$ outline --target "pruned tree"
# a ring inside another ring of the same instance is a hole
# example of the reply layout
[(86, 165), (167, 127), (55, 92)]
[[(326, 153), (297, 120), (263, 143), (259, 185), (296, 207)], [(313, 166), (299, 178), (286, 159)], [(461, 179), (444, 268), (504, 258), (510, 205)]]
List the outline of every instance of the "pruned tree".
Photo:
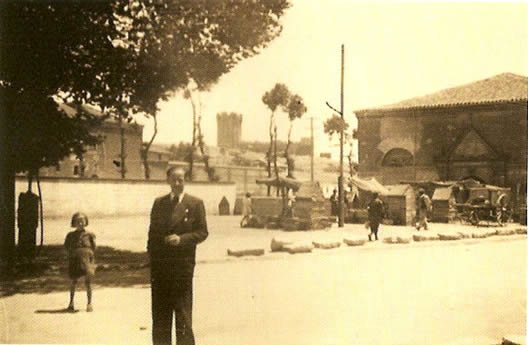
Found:
[(291, 137), (293, 126), (295, 120), (302, 117), (307, 111), (307, 109), (301, 96), (297, 95), (294, 95), (290, 97), (287, 107), (288, 115), (290, 123), (288, 133), (287, 145), (284, 151), (284, 156), (286, 160), (287, 166), (287, 177), (293, 178), (294, 164), (293, 158), (289, 156), (289, 151), (291, 144)]
[(350, 125), (343, 119), (339, 115), (333, 114), (330, 118), (325, 121), (324, 126), (324, 132), (329, 135), (331, 140), (336, 134), (336, 136), (340, 135), (341, 129), (343, 130), (344, 134), (344, 141), (348, 144), (349, 148), (349, 152), (347, 156), (349, 168), (349, 172), (351, 176), (355, 174), (355, 170), (353, 162), (353, 140), (357, 138), (357, 131), (358, 130), (354, 129), (351, 134), (348, 130)]
[[(262, 101), (271, 111), (269, 123), (269, 132), (270, 142), (268, 151), (266, 156), (268, 177), (272, 176), (271, 164), (274, 163), (274, 173), (277, 178), (279, 175), (279, 171), (277, 163), (277, 127), (275, 119), (275, 111), (280, 107), (285, 110), (288, 105), (290, 96), (290, 92), (285, 84), (277, 83), (271, 90), (266, 92), (262, 97)], [(268, 186), (268, 195), (270, 195), (270, 189)]]

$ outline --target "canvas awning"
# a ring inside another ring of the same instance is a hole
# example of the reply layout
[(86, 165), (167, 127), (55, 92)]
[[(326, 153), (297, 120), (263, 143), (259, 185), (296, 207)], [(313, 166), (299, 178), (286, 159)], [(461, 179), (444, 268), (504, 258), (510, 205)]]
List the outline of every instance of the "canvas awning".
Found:
[(388, 189), (386, 188), (373, 177), (371, 178), (364, 179), (356, 176), (352, 176), (349, 180), (349, 184), (358, 188), (359, 190), (371, 192), (371, 193), (376, 192), (381, 195), (385, 195), (389, 193)]
[(410, 187), (410, 185), (406, 184), (399, 184), (397, 185), (389, 185), (385, 186), (388, 190), (388, 194), (387, 192), (386, 196), (405, 196), (407, 192), (407, 191)]
[(449, 200), (452, 194), (452, 190), (451, 187), (439, 187), (441, 188), (436, 188), (433, 194), (432, 200)]

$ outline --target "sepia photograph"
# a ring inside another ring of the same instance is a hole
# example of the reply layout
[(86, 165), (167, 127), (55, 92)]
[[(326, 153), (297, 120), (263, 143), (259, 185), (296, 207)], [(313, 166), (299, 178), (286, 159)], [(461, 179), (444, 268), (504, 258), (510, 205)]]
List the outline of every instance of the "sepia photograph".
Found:
[(0, 344), (307, 345), (527, 345), (527, 240), (528, 1), (186, 0), (0, 0)]

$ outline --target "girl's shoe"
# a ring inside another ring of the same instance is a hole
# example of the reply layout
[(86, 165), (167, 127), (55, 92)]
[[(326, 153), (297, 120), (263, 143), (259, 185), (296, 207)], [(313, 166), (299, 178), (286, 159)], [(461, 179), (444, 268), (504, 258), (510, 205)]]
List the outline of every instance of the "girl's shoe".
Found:
[(75, 312), (74, 306), (70, 304), (66, 309), (66, 311), (74, 313), (72, 312)]
[(88, 312), (92, 312), (93, 310), (93, 308), (91, 304), (88, 304), (87, 307), (86, 311)]

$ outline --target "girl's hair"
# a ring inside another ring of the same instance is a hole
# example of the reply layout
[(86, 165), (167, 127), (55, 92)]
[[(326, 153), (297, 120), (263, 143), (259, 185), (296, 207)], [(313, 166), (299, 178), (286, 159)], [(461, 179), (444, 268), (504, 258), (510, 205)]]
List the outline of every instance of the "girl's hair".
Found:
[(71, 226), (72, 228), (77, 226), (77, 222), (79, 218), (84, 218), (86, 222), (85, 226), (86, 225), (87, 226), (89, 222), (88, 219), (88, 218), (85, 213), (80, 212), (76, 212), (72, 217), (71, 222)]

